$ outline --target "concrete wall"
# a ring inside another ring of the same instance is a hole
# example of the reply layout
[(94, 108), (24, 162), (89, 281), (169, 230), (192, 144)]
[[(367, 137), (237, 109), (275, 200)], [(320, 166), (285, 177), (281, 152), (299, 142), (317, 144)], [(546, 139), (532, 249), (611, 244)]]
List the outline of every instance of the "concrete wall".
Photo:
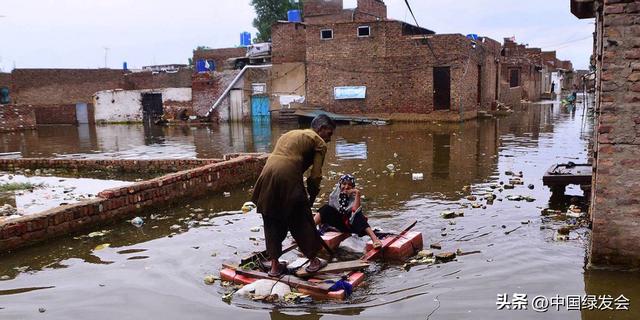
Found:
[(272, 84), (271, 101), (271, 110), (276, 111), (293, 108), (304, 105), (306, 90), (306, 67), (304, 63), (300, 62), (301, 63), (290, 63), (274, 64), (272, 70), (272, 76), (271, 80)]
[(97, 92), (94, 97), (95, 117), (95, 122), (139, 122), (143, 120), (142, 105), (142, 93), (158, 93), (162, 94), (163, 106), (168, 118), (174, 118), (179, 109), (183, 108), (192, 114), (190, 104), (192, 92), (191, 88), (162, 88), (164, 89), (146, 90), (110, 90)]
[(640, 1), (595, 1), (598, 9), (596, 16), (597, 44), (596, 51), (598, 75), (596, 107), (600, 113), (597, 124), (597, 149), (594, 175), (591, 212), (593, 229), (589, 263), (591, 267), (634, 269), (640, 268), (640, 251), (636, 249), (640, 239), (638, 228), (640, 221), (639, 209), (640, 205), (640, 27), (637, 23), (640, 12)]
[(35, 129), (36, 127), (36, 118), (35, 113), (32, 107), (26, 106), (5, 105), (0, 107), (0, 132), (7, 132), (24, 130)]
[(84, 230), (131, 217), (145, 209), (166, 205), (173, 202), (177, 202), (187, 198), (198, 197), (214, 192), (218, 192), (249, 181), (253, 181), (259, 174), (266, 161), (267, 155), (260, 156), (241, 156), (237, 158), (171, 174), (150, 180), (136, 183), (130, 186), (102, 191), (96, 198), (69, 205), (62, 206), (43, 212), (0, 223), (0, 253), (2, 253), (57, 237)]

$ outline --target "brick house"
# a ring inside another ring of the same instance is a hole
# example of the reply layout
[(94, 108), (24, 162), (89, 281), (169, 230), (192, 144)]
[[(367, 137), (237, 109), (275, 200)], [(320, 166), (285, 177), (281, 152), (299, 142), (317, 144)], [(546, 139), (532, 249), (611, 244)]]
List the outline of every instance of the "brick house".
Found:
[[(547, 85), (543, 85), (543, 74), (546, 71), (544, 67), (542, 50), (538, 48), (528, 48), (526, 45), (517, 43), (511, 39), (505, 37), (501, 55), (502, 72), (501, 77), (506, 94), (507, 90), (511, 91), (520, 89), (521, 93), (521, 98), (530, 101), (538, 101), (545, 86)], [(508, 100), (504, 96), (502, 100)]]
[[(388, 19), (386, 6), (382, 0), (359, 0), (356, 9), (343, 9), (343, 0), (306, 0), (304, 4), (305, 21), (301, 23), (279, 22), (274, 25), (272, 31), (274, 76), (281, 75), (301, 64), (306, 71), (303, 79), (292, 81), (290, 87), (284, 86), (284, 91), (305, 88), (307, 106), (341, 114), (353, 114), (374, 116), (402, 120), (437, 120), (454, 121), (476, 117), (479, 109), (489, 110), (498, 97), (498, 87), (500, 43), (488, 38), (471, 39), (459, 34), (436, 34), (430, 30), (400, 21)], [(350, 96), (350, 90), (356, 90), (356, 96)]]
[(596, 91), (595, 108), (596, 122), (594, 164), (594, 174), (592, 182), (592, 199), (590, 211), (592, 222), (592, 233), (589, 260), (589, 268), (612, 268), (630, 270), (640, 269), (640, 252), (637, 248), (640, 238), (638, 230), (640, 201), (640, 27), (637, 20), (640, 13), (640, 0), (570, 0), (571, 12), (580, 19), (595, 18), (594, 48), (592, 63), (596, 69)]

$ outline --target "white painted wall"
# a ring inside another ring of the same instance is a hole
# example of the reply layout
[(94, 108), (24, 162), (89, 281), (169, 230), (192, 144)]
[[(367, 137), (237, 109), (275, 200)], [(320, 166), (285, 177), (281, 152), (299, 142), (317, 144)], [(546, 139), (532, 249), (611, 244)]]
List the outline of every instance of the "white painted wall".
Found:
[(142, 122), (142, 93), (161, 93), (164, 105), (167, 101), (186, 102), (191, 101), (192, 97), (192, 93), (191, 88), (162, 88), (164, 89), (144, 90), (109, 90), (97, 92), (94, 96), (95, 121), (104, 123), (113, 122)]

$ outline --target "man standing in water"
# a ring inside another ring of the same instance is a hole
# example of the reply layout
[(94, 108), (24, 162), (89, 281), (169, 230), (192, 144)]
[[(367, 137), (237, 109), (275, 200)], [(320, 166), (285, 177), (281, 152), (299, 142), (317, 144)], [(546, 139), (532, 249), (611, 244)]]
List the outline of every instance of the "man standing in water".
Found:
[[(336, 127), (334, 121), (326, 115), (318, 115), (311, 123), (311, 129), (289, 131), (279, 138), (273, 151), (269, 157), (254, 187), (253, 202), (257, 204), (257, 210), (263, 217), (266, 247), (271, 263), (271, 269), (268, 276), (276, 277), (281, 276), (286, 270), (286, 265), (280, 264), (278, 259), (282, 254), (282, 243), (289, 231), (302, 252), (310, 261), (306, 269), (310, 273), (316, 272), (325, 265), (316, 257), (322, 246), (322, 240), (316, 230), (311, 208), (319, 192), (322, 175), (322, 168), (327, 149), (327, 144), (330, 140)], [(303, 182), (303, 174), (311, 166), (306, 189)]]

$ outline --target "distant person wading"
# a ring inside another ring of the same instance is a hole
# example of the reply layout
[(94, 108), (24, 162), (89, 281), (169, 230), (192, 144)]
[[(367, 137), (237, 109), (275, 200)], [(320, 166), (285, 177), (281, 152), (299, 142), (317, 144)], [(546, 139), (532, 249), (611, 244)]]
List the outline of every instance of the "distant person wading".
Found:
[[(289, 131), (280, 137), (257, 181), (254, 189), (253, 200), (257, 205), (257, 210), (263, 217), (266, 246), (271, 264), (270, 276), (278, 277), (286, 271), (286, 266), (279, 263), (279, 259), (282, 254), (282, 243), (289, 231), (302, 252), (310, 261), (306, 269), (313, 274), (324, 266), (316, 256), (322, 247), (321, 238), (315, 227), (311, 208), (319, 192), (322, 175), (322, 168), (327, 149), (327, 144), (330, 140), (336, 127), (335, 123), (327, 115), (319, 115), (311, 122), (311, 129)], [(307, 182), (306, 191), (303, 181), (303, 175), (311, 166), (311, 170)]]

